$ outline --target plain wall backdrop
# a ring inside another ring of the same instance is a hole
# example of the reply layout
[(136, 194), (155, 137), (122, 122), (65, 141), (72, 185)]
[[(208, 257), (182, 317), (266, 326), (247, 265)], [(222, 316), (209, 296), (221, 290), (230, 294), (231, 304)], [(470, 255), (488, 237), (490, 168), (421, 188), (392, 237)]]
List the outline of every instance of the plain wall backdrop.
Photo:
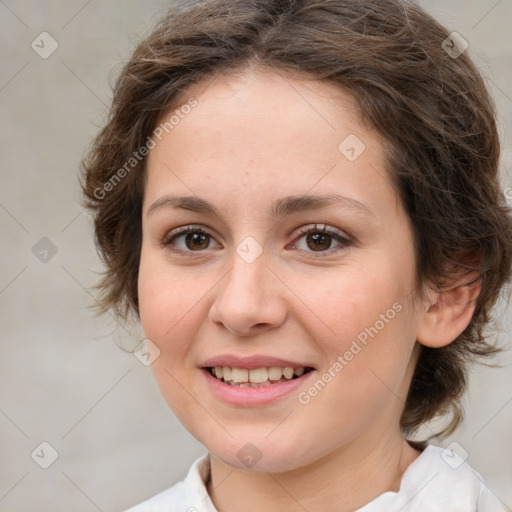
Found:
[[(111, 317), (96, 318), (89, 307), (94, 303), (92, 288), (102, 268), (94, 246), (91, 220), (79, 205), (78, 166), (83, 153), (105, 118), (111, 95), (110, 85), (138, 41), (156, 21), (169, 2), (161, 0), (110, 0), (30, 1), (0, 0), (0, 173), (0, 312), (1, 316), (0, 399), (0, 512), (50, 511), (103, 512), (120, 511), (164, 489), (184, 477), (190, 465), (205, 449), (183, 429), (161, 397), (149, 368), (119, 346), (134, 346), (140, 335), (135, 328), (122, 329)], [(490, 489), (512, 510), (512, 358), (509, 350), (499, 357), (500, 369), (478, 367), (472, 370), (464, 426), (441, 445), (468, 452), (468, 462), (484, 476)], [(512, 45), (510, 35), (512, 23), (512, 0), (437, 0), (421, 3), (438, 19), (469, 42), (468, 51), (482, 70), (498, 106), (503, 147), (502, 170), (504, 187), (512, 187)], [(501, 341), (510, 349), (510, 309), (502, 302), (497, 317)], [(41, 32), (48, 32), (59, 47), (44, 59), (55, 43)]]

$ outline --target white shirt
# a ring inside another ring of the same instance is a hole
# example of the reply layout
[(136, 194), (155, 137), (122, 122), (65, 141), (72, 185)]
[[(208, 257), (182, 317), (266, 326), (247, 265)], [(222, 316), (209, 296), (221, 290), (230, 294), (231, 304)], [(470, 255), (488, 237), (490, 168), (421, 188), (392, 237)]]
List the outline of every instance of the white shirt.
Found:
[[(429, 444), (418, 458), (407, 468), (402, 477), (399, 492), (388, 491), (361, 508), (356, 512), (507, 512), (511, 511), (486, 486), (480, 474), (475, 471), (455, 453)], [(209, 477), (210, 465), (208, 453), (194, 461), (185, 479), (172, 487), (129, 509), (124, 512), (218, 512), (208, 494), (205, 484)]]

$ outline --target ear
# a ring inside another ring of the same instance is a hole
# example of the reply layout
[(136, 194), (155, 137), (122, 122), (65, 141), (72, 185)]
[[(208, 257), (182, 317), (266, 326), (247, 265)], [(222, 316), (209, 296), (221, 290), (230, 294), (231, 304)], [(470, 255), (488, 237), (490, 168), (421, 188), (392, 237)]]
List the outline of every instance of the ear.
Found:
[[(429, 291), (429, 300), (424, 306), (424, 310), (421, 315), (416, 336), (417, 341), (421, 344), (430, 347), (437, 348), (445, 346), (451, 343), (464, 331), (471, 321), (476, 305), (476, 300), (481, 290), (481, 284), (479, 280), (474, 283), (458, 285), (442, 292)], [(476, 274), (470, 278), (476, 278)]]

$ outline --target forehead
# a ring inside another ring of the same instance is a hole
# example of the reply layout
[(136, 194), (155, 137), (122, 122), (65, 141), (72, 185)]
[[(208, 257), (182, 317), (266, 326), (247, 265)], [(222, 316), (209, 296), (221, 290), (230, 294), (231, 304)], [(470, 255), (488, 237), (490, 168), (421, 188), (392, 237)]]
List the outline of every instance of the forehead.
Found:
[[(180, 95), (179, 105), (193, 98), (196, 106), (178, 115), (179, 122), (163, 133), (148, 157), (148, 179), (146, 193), (154, 199), (166, 183), (188, 195), (201, 192), (210, 197), (229, 191), (235, 195), (278, 196), (306, 193), (314, 188), (314, 192), (344, 192), (333, 189), (347, 186), (357, 193), (357, 189), (378, 185), (376, 180), (388, 182), (385, 169), (385, 148), (379, 136), (362, 122), (357, 101), (351, 94), (334, 84), (280, 71), (250, 68), (242, 73), (221, 75), (203, 80)], [(174, 110), (161, 117), (161, 123), (180, 110), (179, 106)]]
[[(241, 136), (252, 135), (255, 142), (266, 139), (289, 146), (293, 135), (304, 135), (310, 138), (314, 132), (330, 131), (333, 135), (341, 128), (351, 128), (362, 132), (363, 128), (358, 102), (354, 96), (334, 83), (314, 79), (303, 73), (293, 73), (288, 71), (249, 67), (245, 70), (206, 78), (178, 95), (175, 103), (180, 106), (192, 97), (199, 103), (186, 118), (188, 128), (197, 130), (198, 137), (204, 134), (213, 136), (224, 128), (237, 127)], [(278, 128), (286, 128), (277, 139), (275, 137)], [(162, 118), (163, 122), (173, 112), (168, 112)], [(268, 128), (272, 128), (270, 138)], [(326, 140), (326, 145), (332, 141)]]

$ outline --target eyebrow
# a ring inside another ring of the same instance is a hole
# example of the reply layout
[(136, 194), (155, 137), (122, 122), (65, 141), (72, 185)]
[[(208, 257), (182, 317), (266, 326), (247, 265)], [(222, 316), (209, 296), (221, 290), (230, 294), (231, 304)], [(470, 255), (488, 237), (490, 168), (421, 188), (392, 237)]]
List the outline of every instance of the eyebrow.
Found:
[[(338, 194), (331, 194), (322, 196), (308, 195), (304, 195), (286, 196), (275, 201), (271, 207), (271, 214), (272, 218), (284, 217), (298, 212), (314, 210), (337, 205), (363, 214), (367, 216), (375, 217), (375, 214), (364, 204), (352, 198), (343, 196)], [(162, 208), (172, 208), (181, 209), (221, 217), (216, 207), (207, 201), (195, 196), (174, 196), (166, 195), (155, 201), (149, 208), (147, 214), (149, 215), (155, 211)]]

